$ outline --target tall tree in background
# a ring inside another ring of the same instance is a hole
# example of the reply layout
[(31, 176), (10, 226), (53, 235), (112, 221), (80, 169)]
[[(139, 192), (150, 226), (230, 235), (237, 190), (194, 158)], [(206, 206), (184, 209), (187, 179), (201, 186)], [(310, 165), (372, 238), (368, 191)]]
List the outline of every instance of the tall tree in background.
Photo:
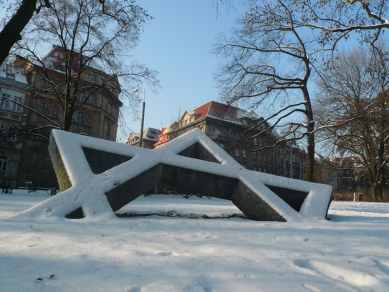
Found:
[[(317, 53), (311, 38), (300, 26), (296, 25), (292, 9), (280, 1), (263, 1), (248, 12), (239, 22), (239, 26), (233, 30), (231, 37), (220, 36), (214, 48), (217, 55), (225, 57), (227, 61), (220, 68), (215, 76), (220, 88), (221, 98), (231, 104), (237, 101), (246, 101), (253, 107), (269, 105), (269, 116), (261, 122), (265, 125), (270, 122), (269, 126), (263, 132), (279, 128), (283, 129), (282, 134), (278, 136), (276, 143), (268, 147), (272, 147), (284, 141), (306, 139), (307, 145), (307, 159), (305, 179), (309, 181), (314, 181), (315, 125), (310, 93), (308, 87), (313, 67), (313, 61)], [(291, 122), (291, 117), (295, 118), (306, 120), (304, 121)]]
[(362, 173), (369, 178), (373, 198), (382, 200), (387, 190), (385, 178), (388, 179), (389, 163), (389, 48), (381, 44), (374, 49), (360, 48), (349, 52), (345, 51), (338, 53), (330, 68), (323, 75), (323, 79), (319, 82), (320, 92), (317, 101), (318, 114), (320, 123), (327, 126), (324, 133), (335, 147), (335, 151), (339, 152), (344, 156), (353, 157), (355, 162)]
[[(50, 6), (33, 16), (23, 35), (22, 40), (17, 43), (14, 52), (27, 57), (23, 60), (28, 63), (29, 70), (33, 69), (50, 87), (35, 91), (36, 96), (49, 93), (55, 96), (61, 104), (63, 116), (63, 123), (59, 123), (46, 117), (47, 121), (55, 127), (68, 131), (72, 123), (73, 114), (97, 91), (120, 80), (122, 92), (121, 97), (126, 98), (132, 108), (137, 100), (133, 95), (131, 89), (145, 82), (154, 88), (158, 86), (157, 72), (152, 70), (130, 59), (127, 52), (138, 44), (140, 35), (144, 24), (151, 19), (147, 12), (133, 1), (87, 0), (63, 0), (65, 1), (52, 2)], [(53, 72), (51, 65), (41, 53), (50, 50), (51, 44), (56, 44), (64, 49), (64, 57), (60, 65), (63, 76), (60, 81)], [(103, 71), (111, 77), (103, 82), (84, 83), (85, 75), (94, 71)]]

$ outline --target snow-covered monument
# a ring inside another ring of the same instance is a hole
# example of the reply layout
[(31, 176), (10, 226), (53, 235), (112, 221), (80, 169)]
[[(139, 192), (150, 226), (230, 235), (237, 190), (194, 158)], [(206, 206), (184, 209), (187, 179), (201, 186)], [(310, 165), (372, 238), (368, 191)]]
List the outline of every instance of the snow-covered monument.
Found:
[(115, 212), (141, 195), (153, 189), (170, 188), (181, 194), (196, 194), (230, 200), (250, 219), (265, 221), (294, 221), (309, 219), (325, 219), (331, 198), (332, 187), (327, 185), (311, 183), (248, 170), (239, 164), (200, 130), (195, 129), (156, 149), (151, 150), (112, 142), (56, 130), (52, 131), (49, 149), (61, 190), (61, 193), (23, 212), (20, 216), (36, 217), (55, 216), (71, 218), (100, 217), (115, 217)]

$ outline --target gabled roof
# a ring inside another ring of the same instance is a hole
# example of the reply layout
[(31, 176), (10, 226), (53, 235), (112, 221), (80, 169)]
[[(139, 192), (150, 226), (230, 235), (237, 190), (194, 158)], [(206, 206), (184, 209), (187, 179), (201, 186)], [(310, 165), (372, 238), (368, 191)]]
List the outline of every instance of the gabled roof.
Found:
[(179, 123), (177, 122), (173, 122), (170, 126), (169, 128), (173, 130), (179, 128)]
[(256, 120), (260, 118), (257, 114), (252, 111), (249, 111), (232, 106), (213, 101), (207, 103), (194, 110), (198, 115), (197, 120), (206, 117), (223, 120), (229, 122), (238, 124), (242, 124), (241, 119), (243, 118), (247, 118)]

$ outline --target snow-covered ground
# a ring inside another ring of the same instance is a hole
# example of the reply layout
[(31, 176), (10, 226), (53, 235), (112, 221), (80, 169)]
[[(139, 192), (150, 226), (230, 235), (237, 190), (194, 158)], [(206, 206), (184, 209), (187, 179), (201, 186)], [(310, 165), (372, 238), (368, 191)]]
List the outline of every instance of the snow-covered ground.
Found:
[(93, 218), (77, 220), (61, 219), (54, 217), (33, 220), (12, 216), (48, 198), (45, 192), (29, 193), (16, 189), (13, 194), (0, 194), (0, 291), (215, 291), (389, 291), (389, 204), (345, 202), (332, 202), (329, 213), (330, 220), (294, 222), (256, 222), (236, 217), (228, 219), (222, 218), (211, 219), (177, 217), (181, 215), (192, 217), (200, 215), (223, 217), (242, 213), (229, 201), (191, 198), (187, 200), (176, 196), (159, 196), (141, 197), (119, 211), (133, 214), (148, 213), (168, 214), (174, 217), (152, 216), (109, 219)]

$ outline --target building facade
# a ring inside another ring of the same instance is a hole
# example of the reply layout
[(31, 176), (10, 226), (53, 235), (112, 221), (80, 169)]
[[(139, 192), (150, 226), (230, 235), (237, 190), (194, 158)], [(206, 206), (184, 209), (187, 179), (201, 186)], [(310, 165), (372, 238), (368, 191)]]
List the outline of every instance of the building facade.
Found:
[[(58, 46), (53, 46), (52, 50), (43, 58), (41, 63), (35, 65), (33, 61), (27, 61), (21, 59), (17, 60), (17, 66), (24, 70), (32, 90), (31, 94), (25, 99), (25, 105), (31, 109), (26, 112), (27, 116), (25, 128), (29, 130), (25, 136), (19, 173), (21, 186), (30, 180), (36, 187), (52, 187), (57, 185), (57, 181), (48, 152), (48, 144), (50, 133), (53, 128), (65, 128), (64, 115), (65, 105), (64, 96), (59, 96), (58, 92), (64, 91), (68, 83), (64, 83), (66, 69), (69, 65), (65, 66), (66, 54), (74, 54), (73, 62), (70, 66), (72, 71), (77, 72), (77, 67), (84, 57), (74, 52), (65, 52), (63, 48)], [(74, 78), (79, 78), (78, 85), (79, 91), (74, 100), (76, 109), (72, 117), (72, 123), (69, 130), (71, 132), (108, 140), (116, 141), (119, 110), (122, 104), (119, 99), (120, 87), (117, 77), (105, 73), (96, 66), (90, 65), (78, 77), (77, 73), (73, 73)], [(55, 85), (57, 90), (52, 90)]]
[[(142, 140), (142, 147), (145, 148), (149, 149), (153, 149), (155, 148), (154, 144), (158, 142), (158, 138), (161, 133), (161, 130), (154, 128), (147, 128), (143, 131)], [(127, 144), (134, 146), (139, 146), (139, 134), (137, 133), (131, 133), (126, 143)]]
[(305, 170), (306, 152), (302, 150), (292, 143), (282, 143), (277, 146), (272, 148), (264, 149), (265, 145), (273, 144), (276, 140), (276, 133), (264, 130), (268, 126), (262, 118), (252, 111), (248, 111), (232, 106), (213, 101), (211, 101), (199, 107), (192, 111), (187, 111), (180, 117), (179, 121), (175, 123), (168, 129), (163, 130), (155, 147), (158, 147), (179, 136), (195, 128), (200, 129), (217, 144), (233, 157), (244, 167), (248, 169), (277, 175), (287, 177), (292, 177), (298, 179), (304, 179)]
[(0, 68), (0, 186), (5, 191), (7, 187), (14, 188), (20, 184), (20, 176), (19, 176), (24, 136), (20, 134), (25, 130), (26, 123), (26, 111), (22, 106), (29, 95), (32, 88), (28, 85), (26, 76), (22, 71), (5, 64)]

